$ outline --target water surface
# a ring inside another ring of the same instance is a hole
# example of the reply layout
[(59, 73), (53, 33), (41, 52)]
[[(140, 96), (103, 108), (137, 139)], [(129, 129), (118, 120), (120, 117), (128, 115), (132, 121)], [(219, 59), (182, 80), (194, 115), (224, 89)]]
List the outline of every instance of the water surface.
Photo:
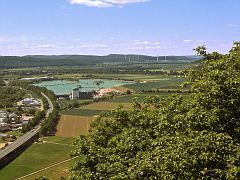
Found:
[[(101, 88), (110, 88), (127, 84), (132, 84), (133, 82), (120, 81), (114, 80), (93, 79), (80, 79), (82, 80), (74, 81), (62, 80), (44, 81), (35, 85), (42, 87), (46, 87), (47, 89), (51, 90), (57, 95), (68, 95), (73, 91), (71, 90), (78, 87), (82, 87), (80, 89), (80, 91), (90, 91), (97, 90)], [(97, 84), (97, 81), (102, 82), (102, 83)]]

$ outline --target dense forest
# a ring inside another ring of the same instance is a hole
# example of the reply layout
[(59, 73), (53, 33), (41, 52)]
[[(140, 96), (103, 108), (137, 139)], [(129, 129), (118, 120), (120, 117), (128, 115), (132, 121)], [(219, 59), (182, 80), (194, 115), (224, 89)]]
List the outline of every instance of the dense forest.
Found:
[[(136, 61), (139, 62), (156, 62), (157, 58), (152, 56), (146, 56), (140, 55), (142, 56), (134, 55), (123, 55), (111, 54), (113, 55), (101, 56), (79, 55), (71, 55), (49, 56), (25, 56), (21, 57), (13, 56), (0, 56), (0, 69), (12, 68), (27, 67), (35, 67), (58, 66), (82, 66), (95, 64), (102, 63), (127, 62), (131, 61), (132, 62)], [(166, 61), (164, 56), (160, 56), (158, 59), (160, 63), (161, 62), (175, 63), (190, 62), (198, 60), (200, 58), (197, 56), (168, 56)]]
[(234, 43), (233, 47), (228, 54), (224, 55), (217, 53), (207, 53), (205, 47), (200, 47), (196, 49), (199, 55), (203, 55), (204, 59), (200, 65), (194, 69), (188, 71), (188, 81), (183, 85), (190, 86), (193, 93), (188, 97), (183, 97), (179, 95), (174, 95), (164, 99), (157, 96), (147, 99), (141, 104), (136, 101), (133, 102), (134, 111), (125, 111), (120, 107), (110, 113), (104, 114), (92, 124), (90, 134), (86, 136), (81, 136), (76, 142), (78, 147), (72, 156), (79, 156), (79, 161), (72, 169), (71, 179), (169, 179), (240, 179), (240, 65), (240, 43)]

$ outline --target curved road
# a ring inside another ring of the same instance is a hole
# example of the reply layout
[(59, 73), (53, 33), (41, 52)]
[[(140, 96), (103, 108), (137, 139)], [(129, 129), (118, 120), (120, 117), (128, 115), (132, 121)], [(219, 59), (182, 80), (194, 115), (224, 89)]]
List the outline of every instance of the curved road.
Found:
[[(33, 130), (32, 130), (26, 133), (11, 144), (6, 147), (2, 150), (0, 150), (0, 160), (2, 159), (9, 154), (28, 141), (38, 133), (41, 127), (41, 125), (36, 126)], [(46, 117), (50, 116), (49, 115), (53, 110), (53, 105), (51, 101), (48, 96), (47, 97), (44, 93), (40, 93), (47, 99), (49, 106), (49, 108), (46, 113)]]

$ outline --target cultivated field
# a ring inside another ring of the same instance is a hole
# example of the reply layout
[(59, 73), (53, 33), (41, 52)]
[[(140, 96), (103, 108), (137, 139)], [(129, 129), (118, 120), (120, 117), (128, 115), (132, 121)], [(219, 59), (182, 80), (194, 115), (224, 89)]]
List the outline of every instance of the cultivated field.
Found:
[[(69, 139), (70, 138), (51, 137), (49, 138), (44, 138), (45, 143), (36, 143), (31, 146), (13, 161), (8, 165), (0, 171), (0, 179), (5, 180), (12, 180), (26, 175), (44, 168), (56, 163), (61, 162), (65, 160), (70, 158), (69, 153), (75, 149), (75, 147), (71, 144), (74, 140), (73, 138)], [(64, 169), (58, 171), (61, 171), (66, 172), (66, 168)], [(48, 176), (47, 172), (45, 175)]]
[(124, 103), (108, 102), (97, 102), (99, 103), (94, 103), (81, 107), (81, 109), (85, 109), (98, 110), (113, 110), (117, 108), (118, 106), (122, 105), (123, 107), (123, 109), (129, 110), (127, 109), (132, 109), (132, 104), (130, 103)]
[(132, 103), (133, 99), (136, 98), (138, 102), (143, 102), (145, 98), (146, 99), (148, 97), (155, 96), (166, 97), (170, 95), (170, 93), (143, 93), (141, 94), (137, 94), (125, 96), (118, 97), (113, 99), (111, 99), (107, 102), (113, 102), (121, 104), (130, 103)]
[(135, 91), (150, 90), (155, 89), (172, 90), (179, 89), (183, 89), (179, 86), (185, 81), (185, 78), (182, 78), (170, 77), (168, 78), (162, 78), (158, 80), (154, 79), (150, 80), (149, 78), (145, 83), (140, 83), (125, 85), (123, 86), (125, 87)]
[(90, 127), (91, 122), (95, 119), (95, 117), (87, 116), (80, 116), (66, 115), (62, 115), (58, 125), (57, 127), (57, 131), (56, 135), (62, 137), (77, 137), (80, 135), (82, 135), (87, 134)]
[(99, 115), (104, 111), (100, 110), (84, 109), (68, 109), (70, 110), (62, 111), (61, 112), (62, 115), (66, 115), (81, 116), (94, 116)]

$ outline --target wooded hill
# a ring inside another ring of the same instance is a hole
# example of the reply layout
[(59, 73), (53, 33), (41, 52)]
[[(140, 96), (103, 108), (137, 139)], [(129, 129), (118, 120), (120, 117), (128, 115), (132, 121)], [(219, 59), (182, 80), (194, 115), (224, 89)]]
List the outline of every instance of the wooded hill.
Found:
[(55, 66), (80, 66), (96, 64), (103, 63), (113, 63), (136, 62), (157, 63), (155, 62), (162, 63), (185, 63), (194, 61), (199, 60), (199, 56), (159, 56), (157, 62), (157, 57), (141, 55), (135, 55), (131, 54), (127, 55), (115, 54), (109, 54), (111, 55), (104, 56), (82, 55), (62, 55), (56, 56), (58, 55), (48, 56), (41, 55), (25, 56), (21, 57), (17, 56), (0, 56), (0, 69), (8, 68), (31, 67)]

